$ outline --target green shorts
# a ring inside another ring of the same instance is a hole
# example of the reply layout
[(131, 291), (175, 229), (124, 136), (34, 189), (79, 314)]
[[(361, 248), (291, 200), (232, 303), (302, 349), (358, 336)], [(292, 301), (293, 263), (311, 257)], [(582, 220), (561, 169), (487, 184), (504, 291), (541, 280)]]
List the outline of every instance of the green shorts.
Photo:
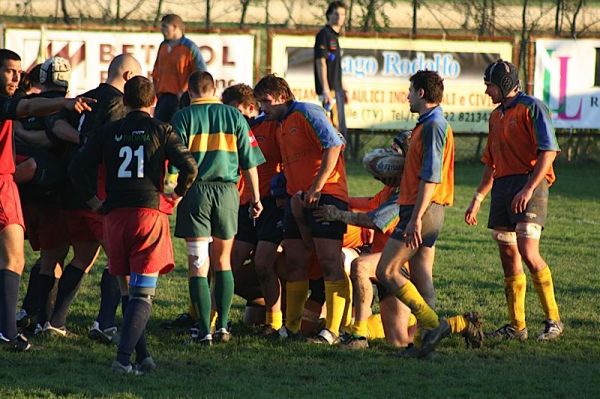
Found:
[(236, 184), (220, 182), (196, 182), (178, 205), (176, 221), (175, 236), (182, 238), (213, 237), (225, 240), (232, 239), (237, 232), (238, 222), (239, 194)]

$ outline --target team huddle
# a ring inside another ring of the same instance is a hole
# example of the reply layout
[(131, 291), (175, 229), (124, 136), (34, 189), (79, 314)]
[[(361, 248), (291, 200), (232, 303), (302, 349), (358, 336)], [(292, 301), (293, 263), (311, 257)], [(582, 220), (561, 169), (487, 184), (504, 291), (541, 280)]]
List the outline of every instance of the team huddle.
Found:
[[(192, 43), (183, 37), (181, 20), (171, 15), (162, 19), (164, 36), (152, 81), (141, 76), (141, 65), (132, 55), (122, 54), (111, 61), (105, 83), (75, 99), (66, 98), (70, 69), (67, 60), (53, 56), (21, 79), (20, 57), (8, 49), (0, 49), (0, 344), (8, 350), (26, 351), (31, 345), (24, 334), (67, 335), (67, 314), (83, 279), (95, 262), (101, 246), (109, 259), (100, 283), (99, 312), (88, 333), (91, 339), (117, 346), (117, 356), (110, 368), (120, 374), (144, 374), (157, 368), (148, 348), (145, 334), (159, 275), (171, 272), (175, 263), (168, 217), (176, 211), (174, 236), (185, 239), (188, 263), (189, 309), (165, 327), (189, 327), (192, 344), (209, 345), (231, 341), (230, 310), (235, 293), (248, 301), (247, 322), (261, 327), (255, 333), (264, 339), (297, 340), (356, 349), (368, 348), (371, 339), (383, 338), (398, 349), (401, 357), (428, 358), (443, 338), (461, 334), (469, 347), (480, 348), (485, 338), (527, 339), (524, 261), (529, 271), (547, 319), (538, 340), (554, 340), (563, 333), (550, 270), (539, 252), (539, 242), (546, 218), (548, 191), (555, 179), (552, 164), (559, 150), (546, 105), (520, 91), (515, 65), (498, 59), (483, 72), (486, 92), (497, 106), (491, 114), (482, 179), (464, 216), (466, 224), (477, 224), (480, 205), (491, 190), (491, 204), (488, 225), (499, 248), (510, 323), (484, 334), (481, 315), (473, 311), (446, 318), (436, 313), (433, 269), (437, 240), (442, 231), (446, 207), (454, 202), (454, 137), (440, 105), (444, 92), (444, 81), (435, 71), (419, 71), (411, 76), (408, 97), (411, 112), (419, 114), (415, 129), (395, 135), (387, 154), (401, 158), (401, 172), (381, 179), (385, 187), (371, 197), (349, 197), (344, 159), (345, 139), (319, 105), (297, 101), (286, 80), (267, 74), (252, 87), (242, 83), (229, 87), (217, 99), (215, 82)], [(30, 273), (26, 295), (17, 313), (20, 281), (24, 266), (24, 236), (39, 256)], [(371, 312), (375, 291), (379, 299), (379, 315)], [(122, 327), (117, 328), (116, 313), (120, 303), (123, 316)], [(187, 78), (174, 79), (171, 67)]]

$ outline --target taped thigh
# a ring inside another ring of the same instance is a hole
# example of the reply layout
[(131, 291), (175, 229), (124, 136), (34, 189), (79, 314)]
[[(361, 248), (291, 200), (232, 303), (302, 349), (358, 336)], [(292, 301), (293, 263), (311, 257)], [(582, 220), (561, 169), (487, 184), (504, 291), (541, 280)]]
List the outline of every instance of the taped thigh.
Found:
[(492, 231), (492, 236), (495, 241), (500, 245), (515, 245), (517, 244), (516, 233), (511, 231), (507, 231), (494, 229)]
[(209, 258), (209, 240), (204, 240), (202, 241), (191, 241), (187, 242), (187, 250), (188, 254), (192, 259), (192, 265), (198, 269), (202, 267)]
[(522, 238), (526, 238), (530, 239), (539, 240), (541, 236), (542, 229), (541, 225), (534, 223), (526, 222), (522, 222), (516, 224), (515, 232), (518, 237)]

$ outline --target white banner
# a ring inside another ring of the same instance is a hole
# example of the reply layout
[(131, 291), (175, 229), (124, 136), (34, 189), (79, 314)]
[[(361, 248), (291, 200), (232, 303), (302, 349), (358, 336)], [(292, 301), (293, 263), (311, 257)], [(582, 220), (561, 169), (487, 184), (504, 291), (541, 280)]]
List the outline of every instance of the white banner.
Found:
[(536, 39), (536, 50), (534, 95), (544, 101), (550, 108), (555, 127), (562, 128), (589, 129), (600, 129), (600, 75), (598, 55), (600, 48), (600, 40), (572, 40)]
[[(376, 129), (409, 129), (414, 127), (418, 115), (410, 112), (407, 98), (410, 76), (420, 69), (436, 70), (444, 79), (445, 91), (442, 106), (446, 117), (456, 132), (487, 132), (489, 115), (494, 106), (485, 92), (483, 73), (488, 64), (500, 58), (511, 60), (512, 44), (508, 42), (465, 41), (410, 39), (370, 37), (345, 37), (340, 38), (340, 45), (343, 50), (342, 69), (344, 86), (349, 92), (349, 103), (346, 108), (346, 120), (349, 128)], [(285, 77), (297, 99), (305, 101), (316, 101), (313, 66), (313, 56), (314, 36), (276, 34), (271, 37), (271, 68), (273, 72)]]
[[(113, 57), (122, 53), (130, 53), (141, 63), (143, 74), (150, 76), (159, 46), (163, 38), (161, 33), (78, 31), (56, 30), (43, 29), (39, 30), (6, 28), (5, 33), (5, 47), (18, 53), (22, 58), (23, 69), (27, 70), (50, 56), (58, 55), (70, 60), (72, 69), (70, 93), (76, 95), (96, 87), (105, 79), (110, 61)], [(214, 76), (217, 83), (219, 94), (222, 89), (236, 83), (245, 83), (253, 86), (254, 54), (255, 37), (251, 34), (192, 34), (185, 35), (199, 46), (210, 73)]]

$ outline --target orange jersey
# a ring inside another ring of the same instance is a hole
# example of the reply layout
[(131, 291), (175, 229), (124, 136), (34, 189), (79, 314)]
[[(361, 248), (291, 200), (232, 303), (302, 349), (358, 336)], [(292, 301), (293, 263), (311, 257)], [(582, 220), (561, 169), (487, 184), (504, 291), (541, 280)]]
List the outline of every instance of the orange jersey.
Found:
[(399, 205), (412, 205), (416, 204), (420, 180), (428, 182), (437, 183), (431, 201), (444, 206), (453, 204), (454, 190), (454, 153), (455, 149), (452, 129), (444, 117), (441, 107), (437, 106), (419, 117), (417, 125), (413, 130), (409, 150), (405, 162), (400, 188), (400, 193), (398, 201)]
[(180, 39), (179, 43), (171, 48), (165, 40), (160, 45), (152, 73), (152, 76), (156, 94), (170, 93), (177, 95), (187, 90), (187, 82), (190, 74), (197, 70), (206, 71), (206, 65), (196, 44), (185, 36)]
[[(293, 101), (286, 116), (280, 123), (276, 136), (281, 155), (283, 171), (287, 181), (287, 193), (292, 195), (299, 191), (307, 191), (320, 170), (324, 150), (344, 145), (345, 143), (342, 137), (330, 123), (321, 107), (313, 104)], [(320, 193), (331, 195), (343, 201), (348, 202), (347, 180), (344, 160), (341, 153), (334, 168)]]
[[(494, 178), (498, 178), (511, 175), (528, 174), (532, 172), (536, 164), (539, 151), (560, 151), (547, 107), (539, 99), (520, 93), (508, 104), (497, 107), (490, 116), (488, 141), (482, 157), (482, 162), (494, 169)], [(556, 179), (552, 165), (544, 176), (550, 186)]]
[[(252, 131), (261, 151), (267, 161), (257, 167), (259, 182), (260, 198), (270, 196), (270, 183), (273, 176), (281, 171), (281, 158), (275, 137), (279, 124), (277, 121), (267, 121), (262, 118), (250, 122)], [(250, 202), (252, 194), (249, 186), (245, 184), (243, 175), (238, 184), (238, 188), (240, 191), (240, 205), (244, 205)]]

